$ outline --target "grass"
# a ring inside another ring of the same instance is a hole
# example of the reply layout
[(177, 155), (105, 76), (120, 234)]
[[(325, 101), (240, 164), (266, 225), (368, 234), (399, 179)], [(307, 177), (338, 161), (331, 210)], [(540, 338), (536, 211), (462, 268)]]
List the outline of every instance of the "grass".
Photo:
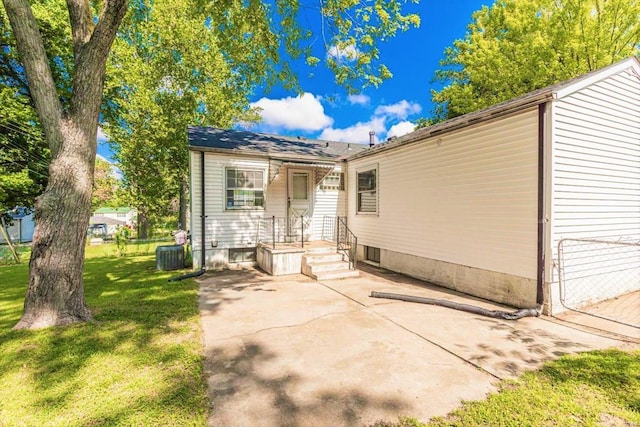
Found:
[(94, 322), (38, 331), (18, 331), (10, 330), (20, 318), (28, 274), (27, 263), (0, 267), (0, 403), (0, 426), (172, 425), (205, 425), (208, 412), (208, 403), (202, 365), (202, 335), (198, 321), (197, 286), (193, 280), (170, 283), (166, 280), (177, 272), (156, 272), (153, 253), (155, 245), (128, 247), (128, 257), (115, 258), (115, 245), (88, 246), (85, 267), (85, 295), (94, 315)]
[(541, 370), (526, 373), (516, 380), (502, 382), (500, 392), (490, 395), (485, 401), (464, 402), (463, 406), (446, 417), (436, 418), (425, 424), (411, 418), (402, 418), (396, 423), (379, 423), (375, 427), (508, 426), (640, 426), (640, 351), (628, 352), (617, 350), (605, 350), (566, 356), (545, 365)]
[[(7, 244), (0, 244), (0, 266), (6, 265), (17, 264)], [(17, 253), (21, 262), (28, 262), (29, 257), (30, 253), (30, 244), (21, 244), (17, 245), (13, 245)]]

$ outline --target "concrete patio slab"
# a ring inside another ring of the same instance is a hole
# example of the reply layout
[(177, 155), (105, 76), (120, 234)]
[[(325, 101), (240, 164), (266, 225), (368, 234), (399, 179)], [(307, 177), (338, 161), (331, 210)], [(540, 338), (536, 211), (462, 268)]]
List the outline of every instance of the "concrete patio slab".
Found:
[(479, 400), (494, 390), (499, 379), (513, 377), (550, 359), (568, 353), (599, 348), (634, 346), (628, 342), (589, 333), (541, 318), (528, 318), (513, 322), (493, 319), (441, 307), (372, 298), (368, 296), (372, 290), (448, 299), (493, 309), (511, 310), (383, 270), (366, 267), (359, 278), (320, 282), (298, 275), (273, 277), (256, 270), (229, 271), (204, 275), (201, 279), (200, 304), (205, 341), (205, 366), (212, 406), (209, 424), (213, 426), (367, 426), (379, 420), (393, 421), (403, 414), (423, 420), (450, 412), (464, 400)]

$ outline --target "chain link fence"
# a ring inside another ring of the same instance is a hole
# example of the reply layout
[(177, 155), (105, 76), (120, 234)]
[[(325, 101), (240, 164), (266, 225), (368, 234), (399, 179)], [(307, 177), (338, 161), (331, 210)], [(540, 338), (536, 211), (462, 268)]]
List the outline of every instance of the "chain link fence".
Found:
[(568, 309), (634, 327), (640, 329), (640, 242), (630, 241), (613, 241), (582, 239), (562, 239), (558, 245), (560, 299), (563, 306)]

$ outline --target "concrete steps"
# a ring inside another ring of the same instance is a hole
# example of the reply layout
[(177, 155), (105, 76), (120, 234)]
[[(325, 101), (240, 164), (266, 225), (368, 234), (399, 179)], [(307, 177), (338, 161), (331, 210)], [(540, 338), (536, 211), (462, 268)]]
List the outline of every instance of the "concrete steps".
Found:
[(343, 254), (335, 252), (335, 248), (333, 251), (329, 250), (315, 250), (305, 254), (302, 258), (302, 273), (319, 281), (340, 279), (359, 276), (359, 271), (349, 269), (349, 262), (345, 260)]

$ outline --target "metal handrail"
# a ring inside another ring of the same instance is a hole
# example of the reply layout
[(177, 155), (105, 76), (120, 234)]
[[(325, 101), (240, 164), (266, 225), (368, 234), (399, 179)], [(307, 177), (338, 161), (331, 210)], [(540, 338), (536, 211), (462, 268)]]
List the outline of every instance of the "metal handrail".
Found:
[[(304, 248), (304, 236), (305, 230), (311, 228), (311, 224), (312, 218), (303, 216), (295, 217), (281, 217), (271, 216), (273, 217), (262, 218), (258, 220), (258, 242), (265, 245), (269, 245), (276, 249), (276, 244), (280, 243), (295, 244), (299, 243), (302, 248)], [(299, 242), (289, 240), (294, 236), (298, 236), (293, 230), (299, 230)]]
[(337, 250), (342, 252), (348, 257), (349, 263), (349, 268), (354, 270), (357, 269), (357, 238), (347, 226), (346, 217), (336, 217), (336, 236)]
[(333, 216), (324, 216), (323, 218), (321, 234), (321, 240), (335, 243), (337, 240), (337, 231), (336, 227), (337, 221), (337, 217)]

